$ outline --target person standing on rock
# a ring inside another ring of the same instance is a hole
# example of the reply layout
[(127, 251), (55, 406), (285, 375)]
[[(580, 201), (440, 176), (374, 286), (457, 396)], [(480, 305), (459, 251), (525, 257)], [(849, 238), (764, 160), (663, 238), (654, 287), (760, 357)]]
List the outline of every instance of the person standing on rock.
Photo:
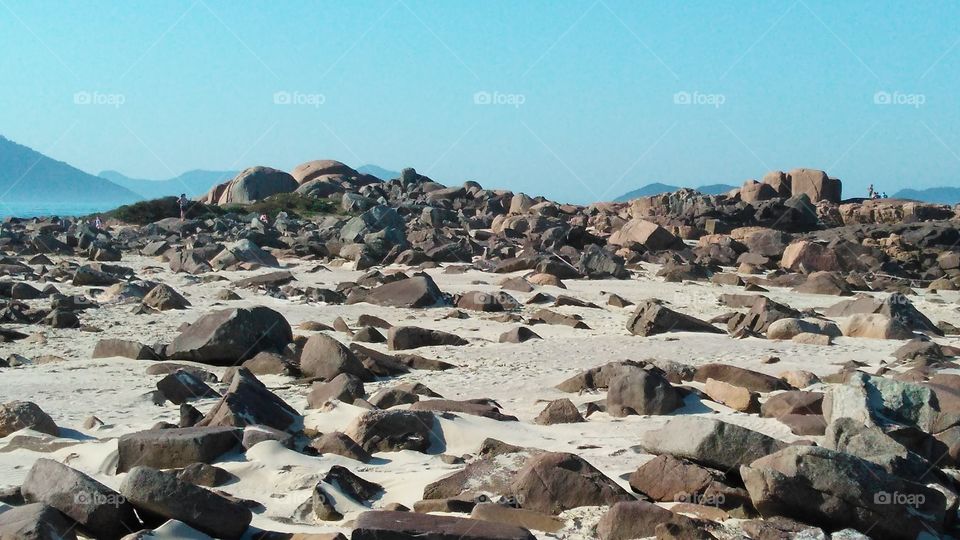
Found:
[(189, 202), (185, 194), (186, 193), (181, 193), (178, 199), (178, 202), (180, 210), (180, 220), (183, 221), (185, 220), (186, 213)]

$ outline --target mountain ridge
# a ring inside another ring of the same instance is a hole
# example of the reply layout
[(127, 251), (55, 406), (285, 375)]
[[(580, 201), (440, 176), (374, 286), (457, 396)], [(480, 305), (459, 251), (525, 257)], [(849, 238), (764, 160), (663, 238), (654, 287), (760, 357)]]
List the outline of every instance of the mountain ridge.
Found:
[[(92, 175), (64, 162), (55, 159), (0, 135), (0, 200), (13, 203), (49, 203), (53, 202), (122, 204), (135, 201), (140, 198), (136, 193), (107, 179)], [(51, 194), (56, 194), (57, 200), (51, 201)]]

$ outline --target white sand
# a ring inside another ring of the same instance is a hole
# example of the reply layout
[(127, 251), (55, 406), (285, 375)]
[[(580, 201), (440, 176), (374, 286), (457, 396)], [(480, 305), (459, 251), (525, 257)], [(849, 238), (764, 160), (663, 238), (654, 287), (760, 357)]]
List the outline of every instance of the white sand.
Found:
[[(359, 314), (373, 314), (396, 324), (409, 324), (453, 332), (470, 340), (469, 346), (422, 348), (414, 352), (461, 366), (445, 372), (421, 371), (366, 385), (367, 394), (406, 381), (419, 381), (449, 399), (493, 398), (521, 422), (503, 422), (463, 415), (453, 420), (440, 419), (446, 454), (474, 453), (488, 436), (510, 443), (578, 454), (629, 490), (625, 477), (650, 457), (630, 451), (642, 432), (660, 426), (667, 417), (631, 417), (615, 419), (603, 413), (592, 414), (587, 423), (545, 426), (530, 423), (548, 401), (566, 396), (578, 405), (604, 398), (604, 393), (565, 394), (552, 387), (582, 370), (616, 360), (658, 358), (696, 365), (711, 362), (729, 363), (775, 375), (787, 370), (801, 369), (824, 375), (838, 371), (837, 365), (854, 359), (878, 368), (902, 342), (839, 338), (834, 346), (816, 346), (719, 335), (676, 333), (645, 338), (629, 335), (624, 325), (631, 310), (607, 306), (603, 290), (636, 301), (652, 297), (668, 301), (676, 310), (706, 319), (730, 311), (716, 302), (721, 293), (743, 293), (741, 288), (698, 283), (668, 284), (653, 276), (657, 268), (649, 266), (642, 277), (629, 280), (567, 281), (568, 289), (537, 288), (552, 295), (567, 294), (599, 304), (602, 309), (550, 308), (560, 312), (581, 314), (591, 330), (545, 325), (531, 327), (545, 339), (518, 344), (498, 344), (498, 335), (517, 325), (494, 322), (491, 314), (472, 313), (469, 319), (443, 318), (450, 309), (408, 310), (368, 305), (332, 306), (271, 298), (249, 290), (237, 289), (243, 300), (217, 304), (212, 296), (229, 282), (202, 283), (191, 276), (171, 274), (161, 262), (134, 256), (119, 263), (135, 268), (141, 277), (165, 282), (180, 291), (193, 303), (192, 309), (149, 315), (130, 315), (133, 305), (108, 305), (83, 313), (82, 322), (103, 328), (102, 334), (26, 326), (25, 333), (43, 332), (46, 344), (24, 343), (3, 344), (3, 356), (16, 352), (30, 358), (48, 354), (62, 357), (64, 361), (7, 369), (0, 372), (0, 401), (29, 400), (41, 406), (76, 444), (49, 453), (4, 449), (18, 433), (0, 440), (0, 486), (20, 484), (34, 459), (52, 456), (116, 488), (123, 478), (114, 474), (117, 436), (148, 428), (159, 421), (178, 422), (178, 406), (157, 407), (145, 396), (161, 377), (144, 374), (151, 362), (122, 359), (89, 359), (95, 344), (101, 338), (125, 338), (150, 343), (171, 341), (180, 326), (217, 307), (265, 305), (282, 312), (294, 328), (307, 319), (330, 324), (339, 315), (353, 326)], [(285, 531), (349, 531), (349, 521), (365, 508), (335, 493), (336, 508), (346, 516), (343, 522), (317, 526), (293, 525), (285, 521), (310, 495), (311, 489), (333, 464), (344, 465), (362, 477), (382, 484), (387, 491), (374, 507), (395, 501), (411, 508), (427, 484), (463, 467), (442, 463), (438, 444), (427, 455), (410, 451), (378, 454), (372, 463), (364, 464), (339, 456), (307, 457), (268, 441), (243, 454), (227, 456), (220, 465), (241, 479), (220, 489), (262, 503), (267, 510), (254, 516), (255, 527)], [(736, 413), (718, 404), (692, 403), (680, 413), (717, 414), (725, 420), (787, 440), (798, 440), (779, 421)], [(494, 291), (505, 276), (472, 271), (459, 275), (430, 270), (441, 289), (450, 293), (471, 290)], [(957, 292), (914, 296), (914, 305), (932, 319), (960, 325)], [(363, 409), (341, 404), (329, 411), (307, 411), (305, 425), (323, 431), (341, 430)], [(300, 286), (334, 287), (363, 273), (343, 268), (306, 274), (309, 263), (292, 268)], [(603, 509), (588, 508), (567, 512), (568, 527), (551, 538), (588, 538)], [(826, 308), (842, 299), (836, 297), (796, 294), (782, 288), (765, 294), (795, 308)], [(306, 387), (278, 388), (277, 393), (300, 411), (306, 406)], [(85, 419), (93, 414), (107, 425), (89, 432), (81, 428)], [(273, 389), (288, 384), (285, 377), (265, 376), (264, 382)], [(173, 524), (157, 538), (177, 537)], [(960, 338), (943, 338), (940, 343), (960, 346)], [(64, 292), (83, 292), (67, 284), (56, 284)], [(223, 272), (231, 280), (251, 273)], [(194, 403), (203, 412), (215, 400)], [(531, 294), (509, 292), (523, 302)], [(775, 364), (761, 362), (772, 355), (781, 359)], [(543, 306), (524, 306), (525, 315)], [(350, 341), (345, 334), (331, 333), (343, 342)], [(207, 367), (219, 376), (224, 368)]]

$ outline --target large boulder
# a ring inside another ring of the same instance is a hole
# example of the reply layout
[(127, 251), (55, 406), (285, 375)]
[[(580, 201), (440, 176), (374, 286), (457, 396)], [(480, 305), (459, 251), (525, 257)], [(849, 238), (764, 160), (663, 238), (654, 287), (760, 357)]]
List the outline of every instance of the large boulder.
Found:
[(185, 467), (194, 463), (211, 463), (221, 456), (239, 447), (243, 433), (242, 428), (222, 427), (194, 427), (146, 430), (121, 436), (118, 441), (118, 454), (117, 473), (127, 472), (135, 466), (140, 465), (165, 469)]
[(604, 475), (590, 464), (575, 454), (554, 452), (547, 452), (530, 457), (521, 470), (517, 472), (510, 487), (511, 492), (522, 504), (524, 508), (555, 515), (567, 510), (584, 506), (595, 506), (610, 505), (620, 501), (627, 501), (635, 499), (614, 481)]
[(709, 323), (696, 318), (673, 310), (654, 300), (648, 300), (640, 303), (627, 322), (626, 327), (633, 335), (648, 336), (670, 332), (699, 332), (719, 334), (723, 335), (724, 331), (715, 327)]
[(203, 316), (183, 330), (166, 349), (167, 356), (172, 359), (190, 360), (215, 365), (235, 365), (254, 356), (261, 351), (282, 351), (292, 340), (292, 330), (289, 324), (281, 314), (267, 307), (258, 306), (250, 308), (235, 308), (211, 312)]
[(825, 394), (822, 404), (823, 414), (828, 422), (841, 418), (852, 418), (865, 425), (871, 426), (897, 424), (912, 426), (929, 433), (939, 432), (957, 423), (960, 418), (956, 410), (942, 407), (934, 390), (931, 386), (855, 372), (849, 378), (846, 384), (829, 386)]
[(103, 358), (116, 357), (127, 358), (137, 360), (157, 360), (159, 355), (151, 348), (143, 344), (136, 341), (110, 338), (110, 339), (100, 339), (95, 346), (91, 356), (93, 358)]
[(694, 375), (694, 381), (706, 383), (710, 378), (757, 392), (769, 392), (788, 389), (786, 382), (779, 378), (755, 371), (727, 364), (712, 363), (699, 366)]
[(228, 499), (209, 490), (181, 480), (174, 473), (138, 466), (128, 472), (120, 487), (120, 493), (140, 510), (148, 515), (181, 521), (194, 528), (215, 538), (236, 539), (243, 535), (252, 520), (252, 512), (240, 502)]
[(247, 204), (263, 199), (278, 193), (289, 193), (297, 189), (298, 183), (290, 174), (276, 169), (260, 166), (256, 166), (244, 170), (231, 180), (216, 203), (221, 205), (234, 203)]
[(726, 475), (721, 471), (704, 467), (691, 462), (668, 455), (660, 455), (637, 468), (629, 477), (630, 487), (636, 492), (644, 495), (655, 501), (668, 502), (685, 502), (729, 508), (734, 508), (749, 504), (749, 497), (746, 491), (742, 488), (732, 486), (727, 483)]
[[(378, 305), (393, 307), (422, 308), (436, 306), (444, 301), (443, 294), (437, 286), (433, 279), (426, 275), (419, 275), (411, 278), (398, 280), (381, 285), (371, 290), (356, 300)], [(348, 298), (348, 304), (352, 302)]]
[(837, 271), (842, 269), (834, 249), (806, 240), (799, 240), (790, 244), (783, 253), (780, 264), (785, 269), (796, 272), (810, 273), (822, 271)]
[(227, 391), (220, 400), (204, 417), (196, 426), (210, 426), (243, 427), (251, 425), (264, 425), (278, 430), (297, 431), (301, 428), (301, 416), (296, 410), (271, 391), (246, 368), (240, 367), (233, 376)]
[(0, 406), (0, 438), (22, 429), (29, 429), (55, 436), (59, 436), (59, 428), (50, 416), (34, 403), (27, 401), (11, 401)]
[(185, 309), (190, 306), (190, 302), (186, 300), (183, 296), (171, 287), (165, 284), (159, 284), (143, 297), (142, 303), (146, 306), (162, 311), (174, 309)]
[(303, 184), (327, 175), (335, 175), (354, 176), (358, 175), (357, 171), (343, 163), (333, 160), (314, 160), (297, 165), (291, 172), (291, 176), (295, 179), (298, 184)]
[(16, 507), (10, 508), (0, 512), (0, 539), (7, 540), (76, 540), (75, 523), (58, 510), (48, 505), (41, 503), (34, 503)]
[(263, 249), (249, 239), (244, 238), (226, 246), (215, 256), (209, 262), (210, 266), (215, 270), (235, 269), (242, 263), (251, 264), (268, 267), (275, 267), (279, 266), (279, 262), (274, 256)]
[(356, 520), (351, 536), (351, 540), (416, 540), (420, 539), (439, 540), (536, 540), (535, 536), (526, 529), (517, 526), (474, 519), (409, 512), (385, 511), (370, 511), (360, 514)]
[(656, 372), (635, 367), (626, 370), (623, 374), (611, 379), (609, 383), (606, 405), (608, 414), (615, 417), (624, 417), (630, 415), (658, 415), (669, 414), (683, 405), (683, 397), (680, 391), (674, 388), (663, 376)]
[(914, 338), (913, 332), (898, 320), (882, 314), (857, 314), (848, 318), (841, 326), (844, 336), (858, 338), (904, 340)]
[(133, 507), (118, 493), (83, 473), (51, 459), (41, 458), (34, 462), (23, 483), (21, 490), (25, 501), (32, 503), (42, 503), (54, 508), (78, 523), (82, 530), (98, 538), (117, 539), (140, 528), (140, 522), (135, 515)]
[(680, 240), (667, 230), (654, 223), (641, 219), (633, 219), (625, 224), (607, 240), (610, 245), (621, 246), (635, 243), (644, 245), (648, 249), (658, 251), (677, 246)]
[(688, 459), (700, 464), (725, 471), (735, 470), (739, 465), (748, 464), (759, 458), (783, 448), (786, 444), (761, 433), (739, 426), (718, 420), (699, 416), (678, 416), (672, 418), (661, 428), (644, 433), (641, 437), (639, 448), (650, 454), (668, 454), (675, 457)]
[(840, 180), (828, 177), (824, 171), (812, 169), (798, 168), (790, 171), (788, 175), (791, 192), (794, 196), (802, 194), (807, 195), (813, 204), (824, 201), (840, 203), (842, 195), (842, 184)]
[(912, 540), (923, 534), (938, 534), (943, 530), (948, 503), (943, 492), (894, 476), (875, 464), (851, 455), (816, 446), (791, 446), (742, 466), (740, 473), (755, 507), (763, 517), (784, 516), (832, 530), (850, 527), (879, 538)]
[(355, 376), (364, 381), (372, 381), (374, 377), (353, 352), (334, 338), (325, 334), (319, 333), (310, 337), (304, 345), (300, 358), (300, 368), (303, 374), (308, 377), (321, 377), (327, 381), (331, 381), (341, 374), (347, 374)]
[(459, 346), (468, 345), (468, 341), (451, 333), (412, 326), (394, 326), (388, 331), (387, 344), (389, 349), (394, 350), (405, 350), (428, 346)]
[(358, 417), (349, 425), (344, 434), (361, 446), (368, 453), (410, 450), (424, 452), (430, 447), (435, 437), (433, 432), (435, 421), (433, 413), (425, 411), (389, 410), (385, 411), (370, 411)]

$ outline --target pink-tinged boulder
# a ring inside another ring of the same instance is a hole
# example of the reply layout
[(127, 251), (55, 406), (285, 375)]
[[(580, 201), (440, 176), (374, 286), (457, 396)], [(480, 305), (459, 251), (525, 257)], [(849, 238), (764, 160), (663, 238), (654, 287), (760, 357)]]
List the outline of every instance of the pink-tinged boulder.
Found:
[(609, 244), (619, 246), (639, 243), (651, 250), (663, 250), (677, 245), (679, 241), (676, 236), (657, 224), (641, 219), (633, 219), (625, 224), (607, 240)]
[(792, 170), (788, 173), (793, 195), (806, 194), (813, 203), (824, 201), (839, 203), (841, 199), (842, 185), (840, 179), (829, 178), (824, 171), (812, 169), (799, 168)]
[(828, 247), (805, 240), (800, 240), (790, 244), (784, 251), (781, 260), (781, 267), (791, 271), (809, 273), (823, 271), (837, 271), (842, 269), (835, 252)]

